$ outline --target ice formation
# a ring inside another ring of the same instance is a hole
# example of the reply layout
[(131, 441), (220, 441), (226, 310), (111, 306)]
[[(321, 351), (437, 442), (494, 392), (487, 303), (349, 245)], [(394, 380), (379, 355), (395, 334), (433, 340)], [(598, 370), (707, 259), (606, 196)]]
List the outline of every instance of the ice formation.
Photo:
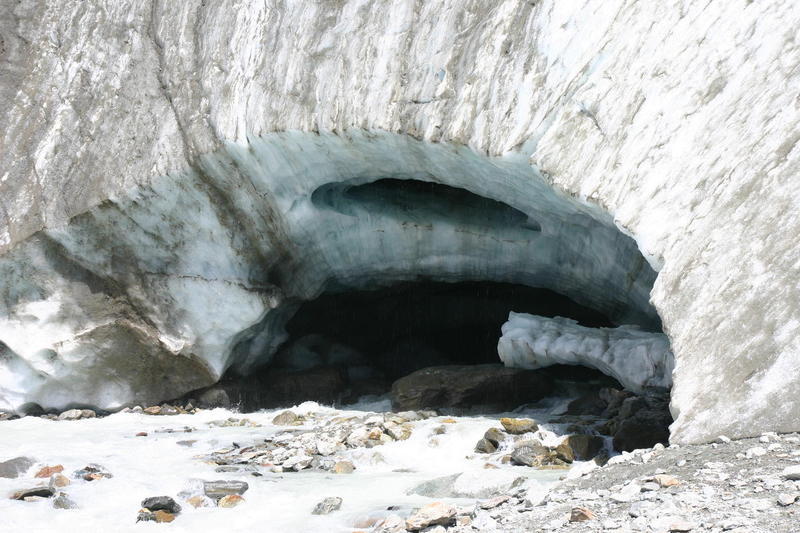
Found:
[(498, 353), (502, 361), (508, 366), (520, 368), (536, 369), (558, 364), (587, 366), (598, 370), (617, 379), (622, 385), (633, 391), (640, 391), (648, 387), (670, 388), (672, 383), (671, 376), (674, 364), (668, 338), (664, 334), (644, 331), (634, 326), (623, 326), (616, 328), (589, 328), (580, 326), (576, 321), (561, 317), (549, 318), (522, 313), (511, 312), (508, 321), (502, 326), (502, 336), (498, 343)]
[[(0, 3), (0, 129), (3, 133), (0, 169), (0, 338), (5, 344), (0, 409), (31, 401), (57, 406), (92, 394), (111, 404), (130, 401), (129, 375), (102, 356), (132, 350), (155, 371), (178, 382), (146, 381), (155, 397), (214, 380), (227, 366), (248, 365), (274, 349), (293, 304), (335, 283), (380, 283), (408, 277), (515, 279), (556, 288), (618, 316), (645, 307), (650, 296), (675, 353), (672, 439), (687, 442), (800, 429), (800, 305), (797, 301), (800, 213), (796, 178), (800, 170), (798, 87), (800, 5), (796, 2), (575, 1), (411, 2), (380, 0), (243, 4), (120, 0), (112, 3)], [(533, 221), (491, 230), (410, 221), (405, 226), (375, 206), (376, 188), (355, 202), (331, 183), (359, 184), (408, 177), (459, 187), (523, 213)], [(640, 261), (620, 232), (630, 235), (649, 264)]]

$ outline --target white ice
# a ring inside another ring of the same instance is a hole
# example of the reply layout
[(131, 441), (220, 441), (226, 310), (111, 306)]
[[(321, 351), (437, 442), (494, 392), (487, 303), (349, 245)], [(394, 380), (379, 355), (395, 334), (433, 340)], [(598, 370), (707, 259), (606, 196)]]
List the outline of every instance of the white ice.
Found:
[(615, 328), (592, 328), (580, 326), (576, 321), (561, 317), (550, 318), (521, 313), (510, 312), (508, 321), (502, 326), (502, 336), (498, 342), (498, 354), (506, 366), (531, 369), (536, 369), (558, 364), (587, 366), (598, 370), (617, 379), (625, 387), (633, 391), (640, 391), (647, 387), (670, 388), (674, 362), (668, 337), (662, 333), (647, 332), (636, 326), (622, 326)]

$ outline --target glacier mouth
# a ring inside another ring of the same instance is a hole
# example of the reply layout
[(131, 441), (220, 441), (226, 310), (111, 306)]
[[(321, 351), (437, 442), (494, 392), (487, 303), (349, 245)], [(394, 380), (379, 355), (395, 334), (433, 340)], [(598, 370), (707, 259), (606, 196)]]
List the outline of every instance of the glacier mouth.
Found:
[(284, 326), (302, 304), (326, 293), (378, 289), (409, 281), (509, 283), (548, 289), (602, 314), (616, 325), (631, 324), (659, 332), (660, 319), (648, 300), (656, 274), (639, 251), (636, 242), (617, 228), (608, 213), (553, 190), (519, 153), (489, 158), (463, 146), (426, 142), (387, 132), (351, 132), (346, 135), (286, 132), (254, 137), (206, 155), (185, 172), (162, 176), (93, 207), (60, 227), (47, 229), (20, 243), (0, 259), (0, 337), (6, 362), (0, 375), (0, 410), (23, 410), (28, 406), (62, 409), (76, 404), (111, 409), (134, 403), (158, 402), (216, 382), (227, 370), (244, 375), (268, 363), (288, 336)]

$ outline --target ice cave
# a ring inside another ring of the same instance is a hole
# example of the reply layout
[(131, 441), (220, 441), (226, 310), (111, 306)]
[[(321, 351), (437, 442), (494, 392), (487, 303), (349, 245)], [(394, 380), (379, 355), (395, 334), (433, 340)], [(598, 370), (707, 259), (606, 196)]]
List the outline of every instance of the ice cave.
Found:
[[(226, 377), (225, 382), (270, 367), (288, 372), (327, 366), (350, 350), (353, 365), (382, 383), (436, 363), (482, 363), (534, 369), (560, 364), (593, 367), (633, 390), (671, 386), (672, 354), (649, 295), (657, 274), (634, 242), (603, 210), (556, 192), (520, 156), (486, 157), (464, 147), (425, 142), (394, 134), (333, 135), (287, 133), (255, 138), (204, 158), (201, 166), (106, 202), (58, 228), (45, 231), (15, 249), (2, 264), (7, 295), (2, 341), (15, 372), (7, 379), (0, 407), (11, 410), (84, 406), (113, 410), (137, 402), (170, 400)], [(110, 348), (141, 353), (135, 361), (150, 370), (132, 381)], [(79, 305), (88, 296), (115, 300), (116, 307)], [(68, 265), (53, 272), (55, 261)], [(324, 348), (325, 338), (339, 348)]]

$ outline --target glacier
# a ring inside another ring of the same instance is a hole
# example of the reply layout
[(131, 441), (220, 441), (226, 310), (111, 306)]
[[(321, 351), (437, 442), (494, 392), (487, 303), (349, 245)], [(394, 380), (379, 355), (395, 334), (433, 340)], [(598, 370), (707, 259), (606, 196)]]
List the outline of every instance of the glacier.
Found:
[(502, 335), (498, 342), (498, 354), (505, 365), (518, 368), (537, 369), (557, 364), (580, 365), (596, 369), (617, 379), (625, 388), (639, 393), (650, 387), (671, 389), (674, 360), (667, 336), (662, 333), (644, 331), (638, 327), (626, 325), (615, 328), (592, 328), (581, 326), (574, 320), (562, 317), (549, 318), (523, 313), (510, 312), (508, 321), (502, 326)]
[[(55, 407), (84, 401), (112, 407), (142, 396), (153, 399), (212, 383), (228, 368), (246, 369), (268, 357), (283, 340), (283, 326), (298, 304), (335, 285), (369, 285), (422, 275), (444, 280), (484, 278), (543, 284), (603, 310), (620, 324), (660, 319), (674, 354), (671, 439), (680, 443), (800, 429), (800, 261), (798, 187), (800, 148), (798, 4), (790, 0), (688, 3), (682, 0), (491, 2), (375, 0), (251, 4), (122, 0), (104, 2), (0, 3), (0, 132), (0, 358), (0, 409), (16, 408), (32, 402)], [(384, 179), (410, 179), (464, 189), (530, 217), (517, 226), (463, 232), (446, 223), (405, 225), (374, 204), (382, 186), (350, 194), (337, 183), (361, 186)], [(128, 352), (153, 373), (137, 381), (124, 365)]]

